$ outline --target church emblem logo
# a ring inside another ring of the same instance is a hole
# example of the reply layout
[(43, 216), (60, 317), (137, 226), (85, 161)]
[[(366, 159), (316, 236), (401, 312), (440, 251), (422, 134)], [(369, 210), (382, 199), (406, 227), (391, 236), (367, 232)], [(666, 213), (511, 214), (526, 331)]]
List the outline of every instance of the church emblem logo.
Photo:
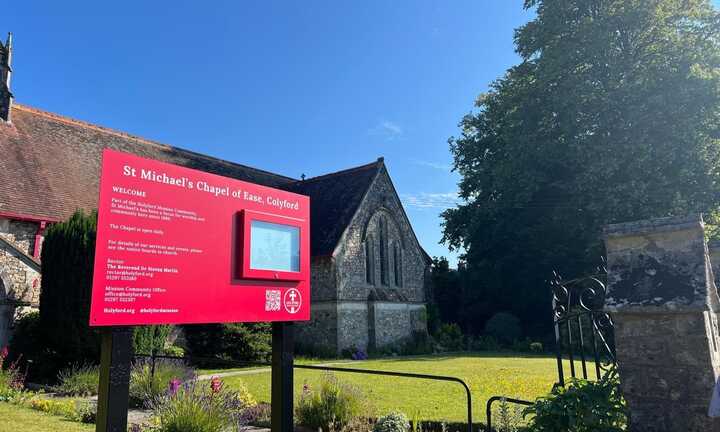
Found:
[(292, 288), (285, 292), (283, 303), (286, 311), (291, 314), (297, 313), (300, 309), (302, 304), (302, 298), (300, 293), (296, 288)]

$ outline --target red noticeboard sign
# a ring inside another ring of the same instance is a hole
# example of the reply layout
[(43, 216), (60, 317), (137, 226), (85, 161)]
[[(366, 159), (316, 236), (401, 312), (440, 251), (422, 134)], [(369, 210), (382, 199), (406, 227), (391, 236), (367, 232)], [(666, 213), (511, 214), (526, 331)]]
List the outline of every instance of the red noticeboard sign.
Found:
[(310, 298), (309, 197), (109, 150), (104, 150), (100, 186), (99, 211), (90, 322), (93, 326), (309, 320), (310, 315)]

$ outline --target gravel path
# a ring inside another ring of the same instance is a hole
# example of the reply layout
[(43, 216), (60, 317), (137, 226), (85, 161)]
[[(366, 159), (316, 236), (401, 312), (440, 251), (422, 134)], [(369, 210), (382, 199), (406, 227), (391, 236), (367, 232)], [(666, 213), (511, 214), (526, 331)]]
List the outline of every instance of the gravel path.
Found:
[[(196, 378), (199, 380), (209, 380), (215, 377), (223, 378), (226, 377), (246, 375), (271, 372), (271, 367), (263, 367), (259, 368), (246, 369), (234, 371), (200, 375)], [(337, 362), (333, 362), (325, 363), (313, 364), (313, 366), (317, 366), (326, 367), (333, 366), (346, 365), (349, 363), (362, 363), (362, 361), (341, 361)]]

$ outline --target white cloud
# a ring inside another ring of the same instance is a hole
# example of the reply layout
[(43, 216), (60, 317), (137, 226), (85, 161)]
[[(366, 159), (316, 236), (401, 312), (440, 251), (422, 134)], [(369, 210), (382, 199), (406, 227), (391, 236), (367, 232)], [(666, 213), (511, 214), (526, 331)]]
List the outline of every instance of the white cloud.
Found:
[(392, 121), (384, 120), (379, 123), (368, 131), (369, 134), (375, 136), (379, 136), (387, 141), (391, 141), (398, 138), (402, 136), (404, 132), (402, 127)]
[(442, 171), (449, 172), (453, 169), (452, 165), (420, 160), (412, 160), (415, 165), (427, 167)]
[(457, 192), (439, 193), (432, 193), (423, 192), (415, 194), (405, 194), (401, 195), (401, 200), (406, 207), (411, 207), (421, 209), (438, 209), (442, 210), (455, 207), (460, 201)]

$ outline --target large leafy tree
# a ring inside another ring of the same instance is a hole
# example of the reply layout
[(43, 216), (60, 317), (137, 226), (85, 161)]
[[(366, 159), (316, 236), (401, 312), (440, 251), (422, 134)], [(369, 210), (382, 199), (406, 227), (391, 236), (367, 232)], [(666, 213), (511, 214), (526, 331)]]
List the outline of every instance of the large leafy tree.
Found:
[(548, 280), (553, 269), (574, 277), (597, 263), (602, 254), (601, 229), (607, 223), (698, 212), (712, 213), (720, 201), (720, 130), (720, 17), (707, 0), (526, 0), (525, 8), (536, 8), (536, 17), (515, 32), (515, 44), (522, 61), (491, 85), (490, 91), (477, 99), (476, 110), (462, 119), (460, 136), (450, 140), (456, 170), (461, 174), (460, 193), (464, 203), (444, 213), (444, 238), (452, 247), (463, 248), (478, 289), (492, 300), (493, 308), (514, 311), (531, 331), (546, 328), (550, 321)]

